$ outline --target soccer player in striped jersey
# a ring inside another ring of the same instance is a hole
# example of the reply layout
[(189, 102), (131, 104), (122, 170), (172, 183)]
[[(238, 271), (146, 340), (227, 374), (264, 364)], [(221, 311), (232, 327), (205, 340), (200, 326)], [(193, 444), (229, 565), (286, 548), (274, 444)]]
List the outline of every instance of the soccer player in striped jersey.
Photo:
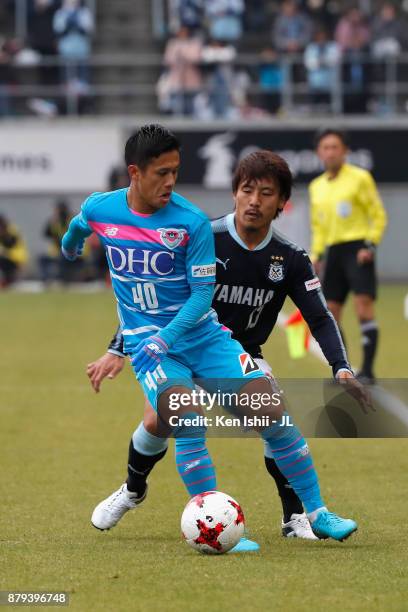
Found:
[[(211, 307), (215, 278), (215, 254), (211, 227), (202, 212), (173, 191), (180, 161), (179, 146), (175, 136), (160, 126), (144, 126), (126, 143), (125, 156), (131, 179), (130, 188), (103, 194), (93, 194), (83, 205), (80, 214), (71, 221), (70, 227), (62, 242), (63, 254), (73, 260), (80, 252), (85, 238), (93, 231), (97, 233), (106, 250), (126, 351), (130, 356), (135, 373), (147, 400), (161, 417), (168, 410), (170, 396), (176, 392), (190, 392), (194, 387), (193, 377), (208, 380), (218, 378), (221, 371), (226, 372), (230, 385), (228, 391), (271, 393), (271, 382), (251, 357), (218, 320)], [(318, 536), (343, 540), (358, 528), (351, 519), (343, 519), (328, 511), (321, 497), (317, 476), (306, 442), (296, 427), (282, 427), (277, 423), (259, 430), (281, 471), (302, 501), (313, 529)], [(108, 529), (116, 524), (127, 510), (141, 503), (147, 493), (146, 474), (165, 451), (166, 440), (150, 434), (142, 425), (131, 438), (128, 480), (120, 489), (98, 505), (92, 516), (92, 522), (98, 529)], [(175, 438), (177, 468), (189, 493), (194, 495), (216, 489), (215, 472), (205, 444), (205, 427), (200, 425), (192, 429), (187, 420), (195, 413), (192, 402), (179, 418), (178, 426), (171, 432)], [(244, 214), (255, 222), (261, 215), (258, 202), (261, 193), (275, 213), (282, 208), (286, 200), (277, 187), (265, 187), (262, 177), (244, 178), (242, 186), (253, 184), (253, 196), (245, 192)], [(134, 469), (132, 451), (145, 457), (144, 470)], [(270, 416), (279, 416), (283, 410), (282, 404), (269, 412)]]

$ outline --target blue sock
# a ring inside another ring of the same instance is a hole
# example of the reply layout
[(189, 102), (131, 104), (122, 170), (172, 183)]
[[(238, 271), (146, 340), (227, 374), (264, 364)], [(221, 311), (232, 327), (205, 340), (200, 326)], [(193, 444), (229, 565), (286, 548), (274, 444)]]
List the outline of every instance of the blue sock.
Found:
[[(320, 493), (318, 478), (307, 443), (296, 426), (283, 426), (275, 425), (262, 432), (262, 436), (281, 473), (285, 476), (302, 502), (307, 513), (312, 513), (317, 509), (325, 506)], [(267, 449), (265, 455), (269, 456)]]
[(200, 438), (196, 437), (192, 438), (181, 438), (177, 437), (175, 441), (175, 456), (177, 469), (190, 495), (192, 496), (209, 491), (216, 490), (216, 480), (215, 469), (210, 456), (206, 447), (206, 442), (204, 437)]
[[(206, 430), (205, 426), (189, 427), (181, 425), (174, 431), (175, 443), (175, 456), (177, 469), (190, 495), (192, 496), (212, 490), (216, 490), (216, 480), (215, 469), (207, 449), (205, 436)], [(191, 418), (198, 415), (193, 414), (186, 414), (183, 418)]]

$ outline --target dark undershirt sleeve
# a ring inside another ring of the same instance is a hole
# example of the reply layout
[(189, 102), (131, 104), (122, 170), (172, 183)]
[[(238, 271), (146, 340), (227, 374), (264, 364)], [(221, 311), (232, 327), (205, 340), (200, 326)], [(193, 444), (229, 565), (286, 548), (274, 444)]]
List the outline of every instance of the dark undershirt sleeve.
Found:
[(123, 336), (119, 325), (108, 347), (108, 352), (115, 354), (122, 357), (125, 357)]

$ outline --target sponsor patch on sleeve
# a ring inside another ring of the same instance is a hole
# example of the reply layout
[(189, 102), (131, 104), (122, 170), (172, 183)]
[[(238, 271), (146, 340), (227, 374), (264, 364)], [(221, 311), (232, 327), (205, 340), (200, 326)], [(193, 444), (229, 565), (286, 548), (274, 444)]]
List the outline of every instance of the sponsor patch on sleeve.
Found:
[(307, 281), (305, 281), (305, 287), (307, 291), (311, 291), (315, 289), (319, 289), (321, 286), (321, 284), (319, 278), (315, 277), (314, 278)]
[(205, 278), (210, 276), (214, 276), (216, 273), (216, 264), (214, 263), (215, 264), (203, 265), (193, 265), (192, 268), (192, 277), (197, 278)]

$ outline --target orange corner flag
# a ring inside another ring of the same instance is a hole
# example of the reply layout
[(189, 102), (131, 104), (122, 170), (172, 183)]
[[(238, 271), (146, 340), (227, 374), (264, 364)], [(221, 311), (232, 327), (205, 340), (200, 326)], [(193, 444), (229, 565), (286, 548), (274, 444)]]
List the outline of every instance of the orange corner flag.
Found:
[(293, 359), (298, 359), (304, 357), (308, 351), (310, 338), (310, 332), (308, 327), (302, 316), (301, 312), (298, 308), (288, 319), (285, 324), (285, 328), (287, 336), (288, 346), (290, 357)]

